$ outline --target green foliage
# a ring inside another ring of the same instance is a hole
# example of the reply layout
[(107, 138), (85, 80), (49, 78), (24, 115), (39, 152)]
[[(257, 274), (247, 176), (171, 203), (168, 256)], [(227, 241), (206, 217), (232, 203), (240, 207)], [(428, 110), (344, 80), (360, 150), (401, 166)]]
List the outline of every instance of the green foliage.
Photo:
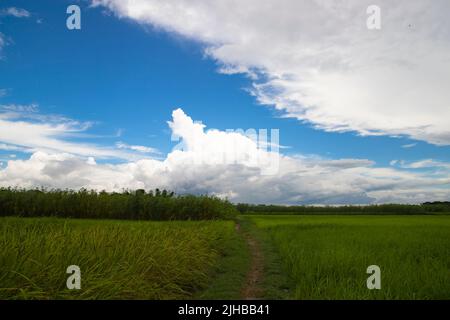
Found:
[(450, 202), (438, 202), (428, 203), (430, 202), (419, 205), (387, 204), (379, 205), (355, 206), (292, 206), (270, 205), (237, 204), (236, 209), (243, 214), (267, 214), (271, 215), (276, 214), (292, 214), (297, 215), (321, 214), (330, 215), (334, 214), (341, 215), (413, 215), (440, 214), (450, 214)]
[[(53, 218), (32, 218), (2, 217), (0, 223), (0, 299), (191, 299), (200, 291), (209, 287), (223, 255), (237, 242), (233, 221), (175, 221), (167, 222), (65, 219)], [(68, 290), (65, 282), (69, 276), (66, 272), (68, 265), (78, 265), (81, 270), (81, 290)], [(235, 291), (240, 291), (235, 281)]]
[[(312, 216), (250, 215), (244, 217), (254, 223), (256, 228), (269, 235), (269, 240), (276, 248), (281, 258), (281, 265), (287, 272), (295, 289), (291, 298), (303, 299), (450, 299), (450, 216), (444, 216)], [(381, 269), (381, 290), (367, 290), (366, 281), (369, 276), (366, 272), (369, 265), (378, 265)]]
[(172, 192), (157, 189), (148, 193), (144, 190), (128, 191), (117, 193), (98, 192), (84, 189), (78, 191), (68, 190), (31, 190), (7, 188), (0, 188), (0, 216), (42, 217), (47, 216), (70, 218), (152, 220), (193, 220), (216, 219), (232, 219), (238, 212), (230, 202), (212, 196), (176, 195)]

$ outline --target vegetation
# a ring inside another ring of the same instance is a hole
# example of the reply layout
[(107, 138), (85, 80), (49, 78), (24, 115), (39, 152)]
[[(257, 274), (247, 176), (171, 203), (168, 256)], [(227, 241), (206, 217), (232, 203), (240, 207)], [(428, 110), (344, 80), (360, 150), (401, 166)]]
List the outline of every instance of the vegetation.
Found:
[(387, 204), (379, 205), (357, 206), (295, 206), (265, 205), (237, 204), (236, 207), (239, 212), (243, 214), (267, 214), (271, 215), (278, 214), (302, 214), (307, 215), (314, 214), (321, 215), (319, 214), (330, 215), (334, 214), (339, 215), (415, 215), (438, 214), (450, 214), (450, 202), (429, 202), (419, 205)]
[[(190, 299), (203, 289), (209, 289), (207, 297), (212, 297), (219, 289), (211, 286), (212, 278), (221, 272), (222, 282), (220, 286), (222, 298), (234, 298), (239, 296), (240, 285), (245, 274), (245, 264), (239, 275), (236, 269), (224, 270), (220, 267), (230, 267), (232, 261), (221, 261), (231, 255), (230, 248), (237, 246), (241, 250), (242, 244), (234, 231), (234, 223), (230, 221), (206, 221), (198, 222), (190, 221), (172, 222), (76, 220), (49, 218), (35, 218), (25, 219), (10, 217), (0, 219), (0, 299)], [(70, 290), (66, 288), (66, 268), (70, 265), (78, 265), (81, 270), (81, 290)]]
[(289, 277), (289, 273), (278, 251), (266, 230), (262, 228), (256, 228), (251, 220), (242, 215), (239, 219), (242, 231), (249, 234), (253, 238), (260, 243), (264, 258), (262, 286), (262, 296), (265, 299), (279, 300), (288, 299), (292, 299), (295, 288), (295, 282)]
[[(141, 190), (112, 193), (90, 191), (0, 189), (0, 299), (238, 299), (243, 297), (252, 266), (258, 266), (258, 288), (263, 298), (276, 299), (450, 299), (450, 204), (445, 202), (425, 203), (417, 206), (397, 205), (330, 207), (244, 205), (233, 205), (225, 200), (209, 196), (176, 195), (164, 190), (147, 191)], [(68, 265), (79, 265), (82, 273), (82, 290), (67, 290), (66, 285)], [(368, 290), (366, 285), (368, 265), (377, 265), (381, 268), (382, 290)], [(258, 245), (252, 258), (250, 250), (256, 241)], [(147, 221), (143, 220), (173, 220), (169, 221)]]
[(332, 214), (343, 215), (399, 215), (450, 214), (450, 202), (428, 202), (421, 205), (400, 205), (396, 204), (361, 206), (289, 206), (240, 204), (234, 205), (227, 201), (214, 196), (202, 195), (176, 195), (172, 192), (157, 189), (149, 192), (142, 190), (117, 192), (111, 193), (82, 189), (78, 191), (68, 190), (55, 190), (35, 189), (31, 190), (11, 188), (0, 188), (0, 216), (43, 217), (81, 218), (88, 219), (117, 219), (140, 220), (199, 220), (222, 219), (234, 219), (238, 213), (245, 214), (305, 214), (328, 215)]
[(162, 220), (196, 220), (219, 219), (231, 219), (236, 215), (237, 211), (233, 205), (227, 201), (212, 196), (176, 195), (171, 192), (158, 190), (147, 192), (145, 190), (127, 191), (120, 193), (113, 193), (90, 191), (83, 189), (78, 191), (66, 190), (30, 190), (6, 188), (0, 188), (0, 216), (42, 217), (44, 216), (70, 218), (99, 219)]
[(247, 275), (247, 272), (250, 266), (250, 254), (246, 243), (239, 233), (232, 231), (220, 251), (221, 253), (220, 259), (214, 269), (210, 283), (205, 290), (199, 291), (194, 297), (194, 299), (232, 299), (234, 300), (241, 299), (241, 290)]
[[(287, 216), (251, 215), (244, 218), (254, 223), (254, 228), (266, 234), (281, 258), (278, 269), (286, 269), (291, 282), (295, 289), (290, 297), (296, 299), (450, 299), (450, 217), (445, 216)], [(366, 283), (368, 276), (365, 271), (369, 265), (378, 265), (381, 269), (381, 290), (367, 290)]]

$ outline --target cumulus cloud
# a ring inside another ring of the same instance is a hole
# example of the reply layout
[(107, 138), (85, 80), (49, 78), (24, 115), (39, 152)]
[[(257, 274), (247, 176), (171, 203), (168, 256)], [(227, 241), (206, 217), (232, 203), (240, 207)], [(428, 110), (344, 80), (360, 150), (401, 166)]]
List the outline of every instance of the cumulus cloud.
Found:
[(40, 186), (77, 189), (82, 187), (110, 191), (119, 191), (125, 188), (136, 189), (166, 188), (182, 193), (206, 193), (226, 197), (235, 202), (295, 204), (360, 204), (390, 202), (415, 203), (428, 200), (445, 200), (450, 196), (450, 174), (431, 177), (425, 174), (392, 168), (378, 168), (372, 161), (365, 159), (340, 159), (334, 160), (302, 156), (286, 156), (258, 146), (258, 141), (240, 133), (215, 130), (207, 130), (205, 125), (194, 121), (179, 108), (172, 113), (172, 119), (169, 123), (173, 136), (179, 139), (173, 150), (163, 160), (151, 159), (143, 159), (120, 164), (98, 164), (92, 157), (88, 159), (67, 153), (53, 153), (41, 151), (33, 153), (29, 159), (23, 160), (15, 159), (7, 161), (7, 167), (0, 170), (0, 186), (32, 187)]
[(344, 0), (340, 1), (316, 0), (299, 1), (295, 0), (228, 0), (206, 1), (178, 0), (174, 1), (144, 0), (92, 0), (95, 6), (105, 6), (122, 18), (127, 18), (205, 43), (207, 55), (216, 60), (224, 73), (247, 73), (253, 80), (252, 92), (260, 103), (273, 106), (285, 115), (307, 122), (319, 129), (336, 132), (355, 131), (362, 135), (375, 135), (406, 136), (438, 145), (450, 145), (450, 19), (446, 16), (450, 9), (450, 3), (446, 0), (435, 0), (432, 5), (426, 0), (376, 1), (381, 8), (381, 30), (368, 30), (366, 26), (367, 15), (366, 10), (373, 1), (365, 0)]

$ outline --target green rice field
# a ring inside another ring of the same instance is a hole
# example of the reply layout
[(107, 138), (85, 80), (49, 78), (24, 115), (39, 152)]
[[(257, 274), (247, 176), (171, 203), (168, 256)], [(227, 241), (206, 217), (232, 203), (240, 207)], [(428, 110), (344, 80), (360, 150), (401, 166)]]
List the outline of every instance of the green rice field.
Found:
[[(183, 221), (134, 221), (120, 220), (4, 217), (0, 218), (0, 299), (248, 299), (242, 292), (257, 292), (254, 298), (265, 299), (450, 299), (450, 216), (398, 215), (265, 215), (241, 215), (235, 220)], [(81, 270), (81, 290), (69, 290), (66, 286), (68, 265), (78, 265)], [(381, 271), (381, 289), (368, 290), (366, 281), (370, 275), (366, 272), (369, 265), (378, 265)], [(247, 276), (253, 272), (257, 288), (248, 288)]]
[[(450, 216), (268, 216), (246, 216), (255, 226), (265, 234), (278, 253), (294, 289), (290, 298), (299, 299), (450, 299)], [(381, 290), (368, 290), (366, 283), (369, 274), (365, 272), (369, 265), (378, 265), (381, 270)]]
[[(220, 285), (223, 298), (235, 298), (239, 293), (239, 284), (242, 280), (226, 257), (233, 248), (245, 247), (235, 233), (233, 221), (203, 221), (197, 222), (185, 221), (179, 222), (175, 221), (167, 222), (59, 219), (53, 218), (0, 218), (0, 299), (189, 299), (202, 289), (217, 290), (209, 283), (213, 276), (220, 282), (220, 276), (215, 276), (216, 269), (227, 267), (231, 280)], [(70, 274), (66, 274), (66, 268), (70, 265), (78, 265), (81, 270), (81, 290), (69, 290), (66, 286), (66, 280)]]

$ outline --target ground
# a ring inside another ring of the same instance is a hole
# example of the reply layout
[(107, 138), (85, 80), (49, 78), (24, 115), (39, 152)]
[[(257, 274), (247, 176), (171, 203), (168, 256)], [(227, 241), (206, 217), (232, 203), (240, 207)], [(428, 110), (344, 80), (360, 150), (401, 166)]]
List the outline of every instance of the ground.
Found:
[[(234, 221), (169, 221), (165, 222), (34, 218), (0, 218), (0, 299), (7, 299), (412, 299), (450, 299), (450, 216), (314, 216), (248, 215), (239, 217)], [(68, 290), (66, 286), (66, 267), (73, 264), (79, 265), (82, 271), (82, 290)], [(381, 290), (369, 290), (366, 285), (368, 265), (379, 265), (381, 270)]]

